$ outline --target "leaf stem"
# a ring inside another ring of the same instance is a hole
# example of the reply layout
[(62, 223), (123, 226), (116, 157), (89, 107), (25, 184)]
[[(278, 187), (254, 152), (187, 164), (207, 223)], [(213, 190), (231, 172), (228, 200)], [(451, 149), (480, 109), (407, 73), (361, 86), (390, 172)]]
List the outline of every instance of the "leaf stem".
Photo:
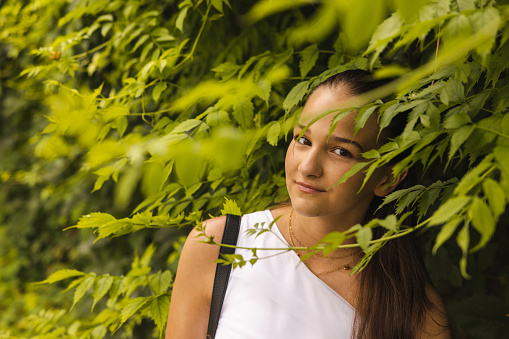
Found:
[(509, 139), (509, 135), (506, 135), (504, 134), (491, 129), (476, 125), (475, 124), (475, 128), (476, 128), (489, 132), (493, 133), (507, 139)]

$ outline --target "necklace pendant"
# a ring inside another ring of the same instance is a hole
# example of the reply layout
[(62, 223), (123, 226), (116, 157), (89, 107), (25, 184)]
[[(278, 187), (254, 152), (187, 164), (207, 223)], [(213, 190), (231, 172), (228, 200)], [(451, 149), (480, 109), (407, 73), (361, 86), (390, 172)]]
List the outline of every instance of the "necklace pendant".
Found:
[(350, 270), (350, 268), (349, 264), (346, 264), (342, 266), (342, 269), (345, 270)]

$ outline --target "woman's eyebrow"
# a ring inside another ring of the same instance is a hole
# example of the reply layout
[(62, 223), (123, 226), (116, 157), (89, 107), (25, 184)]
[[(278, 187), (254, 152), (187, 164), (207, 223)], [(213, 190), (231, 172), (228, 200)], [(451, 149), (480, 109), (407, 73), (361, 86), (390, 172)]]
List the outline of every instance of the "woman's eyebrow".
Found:
[[(333, 139), (331, 140), (338, 142), (347, 143), (351, 144), (355, 146), (363, 153), (365, 152), (363, 147), (356, 141), (345, 138), (340, 137), (332, 135), (330, 135), (329, 140)], [(306, 126), (299, 124), (297, 124), (298, 127), (302, 129), (304, 129)], [(310, 128), (309, 127), (307, 130), (310, 134), (311, 132)]]

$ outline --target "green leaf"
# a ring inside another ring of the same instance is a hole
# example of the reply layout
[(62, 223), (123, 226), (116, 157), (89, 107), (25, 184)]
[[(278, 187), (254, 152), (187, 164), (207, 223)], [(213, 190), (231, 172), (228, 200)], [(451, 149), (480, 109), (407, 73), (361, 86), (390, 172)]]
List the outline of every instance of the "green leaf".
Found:
[(419, 21), (425, 21), (430, 20), (444, 16), (450, 12), (450, 6), (451, 0), (435, 0), (431, 1), (419, 11)]
[(168, 316), (170, 301), (169, 294), (164, 294), (155, 298), (151, 303), (151, 316), (158, 328), (160, 337), (162, 336), (163, 332)]
[(134, 315), (143, 307), (149, 303), (152, 299), (151, 297), (139, 297), (129, 301), (129, 302), (126, 306), (122, 308), (121, 313), (121, 324), (125, 323), (128, 319)]
[[(374, 57), (372, 59), (372, 65), (374, 61), (378, 56), (385, 48), (399, 33), (401, 29), (403, 23), (399, 15), (396, 11), (389, 18), (384, 21), (377, 27), (372, 36), (365, 54), (376, 52)], [(361, 22), (365, 22), (363, 18), (360, 18)], [(379, 0), (377, 3), (381, 3)]]
[(494, 164), (492, 163), (493, 157), (492, 155), (488, 155), (475, 167), (466, 173), (456, 187), (453, 193), (459, 195), (464, 195), (468, 194), (471, 189), (472, 189), (482, 181), (482, 174), (491, 169), (489, 168), (493, 168)]
[(135, 45), (131, 51), (128, 53), (132, 53), (134, 52), (144, 43), (145, 43), (150, 36), (148, 34), (144, 34), (146, 35), (141, 36), (137, 41)]
[(231, 62), (225, 62), (216, 67), (211, 69), (212, 71), (216, 73), (215, 75), (223, 80), (227, 80), (234, 76), (236, 72), (242, 67), (238, 65)]
[(283, 103), (283, 107), (287, 114), (296, 104), (297, 106), (302, 99), (303, 101), (303, 99), (306, 94), (308, 89), (309, 83), (308, 81), (303, 81), (298, 84), (294, 87), (292, 89), (286, 97)]
[(376, 105), (369, 107), (370, 106), (365, 106), (358, 110), (355, 120), (354, 133), (357, 133), (360, 129), (364, 127), (365, 124), (369, 118), (375, 111), (377, 109), (381, 106)]
[(300, 52), (301, 58), (300, 63), (299, 61), (299, 66), (301, 77), (302, 78), (304, 78), (314, 66), (319, 56), (319, 52), (318, 49), (317, 44), (313, 44), (311, 45), (310, 45)]
[(88, 290), (93, 286), (95, 279), (95, 274), (89, 274), (84, 278), (76, 288), (74, 295), (73, 302), (71, 309), (75, 306), (77, 302), (82, 299), (87, 290)]
[(479, 242), (471, 251), (475, 251), (485, 246), (494, 233), (496, 226), (496, 221), (493, 216), (489, 208), (484, 201), (479, 198), (474, 197), (471, 205), (468, 212), (468, 216), (472, 222), (473, 227), (481, 234), (481, 238)]
[(449, 239), (453, 234), (462, 220), (462, 217), (458, 217), (451, 220), (443, 226), (440, 230), (439, 234), (437, 235), (433, 249), (433, 254), (436, 254), (437, 250), (441, 247), (443, 243)]
[(472, 122), (470, 116), (467, 114), (455, 114), (446, 119), (442, 124), (442, 126), (446, 129), (453, 129), (458, 128), (464, 125), (468, 124)]
[(109, 290), (112, 285), (113, 281), (113, 277), (109, 275), (105, 275), (97, 278), (96, 279), (94, 283), (93, 296), (94, 302), (93, 300), (92, 310), (92, 312), (96, 304)]
[(194, 119), (188, 119), (180, 124), (172, 130), (172, 134), (182, 133), (187, 132), (197, 127), (204, 122), (200, 121), (202, 120)]
[(187, 6), (180, 10), (180, 12), (177, 17), (175, 25), (177, 29), (183, 32), (183, 27), (185, 18), (186, 18), (189, 7)]
[(472, 133), (474, 131), (475, 127), (474, 125), (465, 125), (467, 126), (462, 126), (453, 132), (450, 143), (449, 160), (450, 161), (460, 147), (469, 137)]
[(467, 204), (471, 202), (472, 198), (468, 196), (461, 196), (459, 197), (454, 197), (449, 199), (444, 203), (440, 207), (432, 216), (429, 220), (430, 220), (430, 225), (435, 225), (447, 222), (454, 216), (458, 214)]
[(339, 180), (334, 185), (334, 186), (345, 182), (351, 177), (362, 170), (362, 169), (371, 164), (371, 162), (359, 162), (355, 164), (347, 171), (347, 172), (343, 174)]
[(206, 120), (207, 125), (212, 126), (216, 126), (225, 124), (229, 122), (230, 120), (228, 115), (229, 114), (224, 111), (216, 111), (208, 114)]
[(335, 231), (335, 232), (328, 233), (327, 235), (320, 240), (320, 243), (330, 244), (323, 249), (323, 254), (326, 256), (336, 249), (337, 249), (337, 246), (341, 245), (346, 238), (345, 234), (344, 233)]
[(356, 238), (357, 242), (364, 251), (368, 250), (369, 244), (369, 243), (372, 239), (372, 229), (368, 227), (362, 227), (356, 234)]
[(267, 134), (267, 140), (271, 146), (277, 146), (279, 138), (280, 133), (281, 131), (281, 127), (279, 123), (278, 122), (274, 122), (270, 127)]
[(242, 216), (242, 213), (239, 207), (235, 201), (236, 200), (231, 199), (231, 200), (225, 197), (225, 201), (223, 204), (223, 208), (221, 211), (222, 215), (230, 214)]
[(483, 190), (488, 200), (491, 209), (495, 217), (497, 217), (502, 214), (505, 210), (506, 204), (506, 195), (504, 191), (500, 185), (494, 180), (490, 178), (486, 178), (482, 184)]
[(425, 216), (430, 206), (432, 206), (438, 198), (443, 187), (443, 183), (439, 180), (439, 181), (430, 186), (422, 195), (419, 200), (419, 219)]
[(470, 243), (469, 225), (470, 224), (466, 223), (463, 227), (458, 233), (456, 240), (459, 247), (461, 248), (462, 252), (462, 257), (460, 260), (460, 270), (463, 277), (467, 279), (471, 277), (468, 274), (466, 269), (467, 263), (468, 248)]
[(401, 14), (402, 18), (407, 22), (405, 23), (411, 23), (417, 19), (419, 14), (419, 10), (426, 4), (430, 1), (428, 0), (418, 0), (414, 1), (402, 0), (394, 0), (394, 4), (396, 8)]
[(501, 20), (499, 12), (496, 8), (490, 6), (479, 11), (475, 11), (469, 18), (475, 32), (483, 31), (485, 35), (490, 38), (484, 40), (483, 42), (475, 47), (476, 52), (482, 57), (484, 63), (486, 63), (486, 60), (491, 51), (496, 39), (497, 33)]
[(167, 86), (166, 82), (159, 82), (154, 88), (152, 94), (153, 99), (156, 103), (158, 102), (162, 92), (167, 88)]
[(149, 285), (152, 291), (156, 294), (166, 293), (171, 284), (173, 280), (173, 277), (171, 272), (167, 270), (163, 272), (159, 271), (158, 273), (154, 274), (149, 277)]
[(376, 34), (380, 35), (386, 33), (379, 28), (384, 25), (387, 20), (382, 23), (377, 29), (377, 27), (382, 21), (385, 15), (385, 5), (383, 1), (362, 0), (346, 1), (347, 7), (347, 13), (341, 22), (343, 30), (347, 38), (349, 45), (355, 49), (363, 48), (369, 41), (372, 36), (374, 40)]
[(84, 276), (86, 274), (84, 273), (74, 269), (63, 269), (53, 273), (46, 279), (35, 284), (50, 284), (72, 277), (80, 276)]
[(109, 214), (105, 213), (98, 212), (94, 212), (80, 218), (77, 225), (71, 226), (63, 230), (71, 228), (97, 228), (107, 223), (111, 222), (116, 221), (116, 218)]
[(392, 214), (391, 215), (384, 219), (379, 221), (380, 226), (381, 226), (389, 230), (397, 231), (398, 227), (397, 228), (398, 221), (396, 216)]
[(234, 106), (233, 111), (233, 116), (236, 121), (244, 128), (250, 128), (253, 124), (254, 107), (251, 100), (244, 99), (240, 101)]

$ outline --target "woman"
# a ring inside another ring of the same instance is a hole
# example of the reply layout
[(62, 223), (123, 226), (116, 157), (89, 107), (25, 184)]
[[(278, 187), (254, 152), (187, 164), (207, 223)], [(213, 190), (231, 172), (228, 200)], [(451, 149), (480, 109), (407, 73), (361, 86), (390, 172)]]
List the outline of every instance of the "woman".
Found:
[[(411, 236), (389, 241), (372, 259), (366, 268), (358, 274), (350, 274), (350, 270), (363, 256), (358, 248), (338, 249), (327, 256), (317, 254), (308, 258), (303, 265), (300, 258), (306, 251), (291, 251), (233, 270), (225, 297), (217, 332), (216, 338), (415, 338), (450, 338), (444, 308), (438, 295), (429, 282), (418, 248)], [(374, 213), (382, 197), (388, 194), (405, 179), (406, 173), (394, 178), (390, 166), (377, 169), (359, 193), (365, 175), (359, 172), (342, 184), (334, 185), (354, 164), (364, 161), (362, 153), (379, 147), (398, 131), (383, 130), (378, 139), (379, 129), (375, 114), (370, 117), (363, 128), (354, 134), (355, 111), (341, 119), (329, 138), (329, 130), (334, 114), (327, 115), (313, 124), (299, 137), (303, 128), (318, 114), (351, 106), (355, 97), (379, 85), (366, 79), (367, 71), (348, 71), (331, 77), (315, 89), (305, 105), (285, 159), (286, 181), (291, 203), (271, 210), (253, 213), (243, 216), (237, 245), (245, 247), (271, 248), (284, 246), (301, 247), (312, 246), (330, 232), (347, 230), (352, 226), (375, 217), (384, 217)], [(197, 242), (198, 231), (192, 230), (184, 247), (174, 286), (169, 314), (166, 338), (206, 338), (209, 313), (218, 247)], [(206, 232), (220, 243), (225, 223), (225, 216), (205, 221)], [(245, 230), (257, 224), (270, 225), (278, 217), (271, 231), (256, 237), (246, 235)], [(252, 252), (236, 249), (247, 260)], [(276, 255), (278, 251), (264, 251), (260, 256)], [(383, 230), (375, 230), (375, 236), (380, 236)]]

